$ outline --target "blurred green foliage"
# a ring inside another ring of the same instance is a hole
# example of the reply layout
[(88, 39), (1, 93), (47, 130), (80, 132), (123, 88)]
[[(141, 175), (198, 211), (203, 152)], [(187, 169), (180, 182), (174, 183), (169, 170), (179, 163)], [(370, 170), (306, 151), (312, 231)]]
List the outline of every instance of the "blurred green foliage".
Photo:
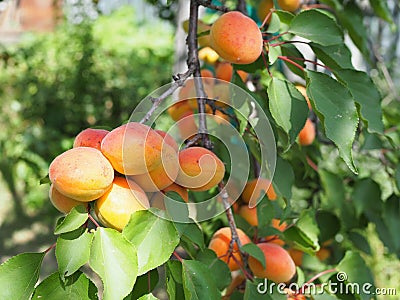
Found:
[(38, 188), (40, 178), (46, 175), (48, 165), (56, 155), (72, 146), (73, 138), (82, 130), (88, 127), (100, 127), (113, 128), (127, 120), (137, 103), (153, 90), (170, 81), (173, 52), (173, 30), (167, 24), (155, 21), (140, 23), (135, 20), (135, 11), (129, 7), (124, 7), (108, 16), (101, 16), (96, 21), (73, 25), (64, 23), (54, 33), (32, 37), (17, 46), (0, 50), (0, 101), (2, 108), (0, 115), (0, 125), (2, 129), (0, 133), (0, 170), (13, 197), (20, 191), (23, 196), (24, 208), (38, 206), (48, 198), (44, 194), (45, 188)]

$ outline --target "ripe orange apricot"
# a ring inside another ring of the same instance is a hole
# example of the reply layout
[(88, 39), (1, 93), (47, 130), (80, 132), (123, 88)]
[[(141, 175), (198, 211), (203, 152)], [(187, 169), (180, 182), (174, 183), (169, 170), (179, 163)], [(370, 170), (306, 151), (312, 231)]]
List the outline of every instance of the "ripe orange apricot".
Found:
[[(287, 223), (286, 222), (282, 222), (282, 224), (280, 224), (280, 221), (281, 220), (273, 218), (271, 222), (272, 227), (282, 232), (286, 229), (287, 225)], [(270, 236), (266, 236), (265, 239), (267, 242), (276, 244), (282, 246), (286, 243), (280, 239), (277, 235), (272, 235)]]
[(300, 6), (301, 3), (300, 0), (278, 0), (278, 4), (281, 9), (284, 10), (291, 12), (294, 12), (298, 10)]
[(259, 178), (253, 179), (247, 182), (243, 190), (242, 195), (242, 199), (244, 203), (248, 203), (251, 201), (255, 204), (257, 200), (267, 194), (269, 200), (276, 200), (277, 196), (275, 192), (271, 182), (268, 179), (259, 177), (261, 178)]
[(200, 49), (198, 53), (199, 59), (200, 59), (206, 63), (210, 64), (211, 65), (215, 64), (219, 58), (219, 56), (217, 52), (210, 47), (205, 47), (201, 49)]
[(124, 228), (129, 221), (131, 214), (139, 210), (144, 210), (150, 207), (148, 199), (145, 193), (137, 184), (132, 181), (122, 177), (116, 177), (110, 189), (101, 197), (95, 202), (95, 212), (99, 220), (105, 225), (120, 231)]
[(61, 212), (65, 214), (69, 213), (73, 207), (80, 205), (82, 205), (86, 207), (88, 206), (88, 202), (81, 202), (65, 196), (59, 192), (57, 190), (54, 186), (55, 185), (51, 184), (49, 192), (49, 197), (51, 202), (56, 209)]
[[(186, 81), (184, 86), (179, 90), (179, 99), (183, 100), (186, 99), (192, 100), (193, 99), (194, 106), (191, 105), (190, 101), (188, 102), (192, 109), (197, 109), (197, 105), (196, 98), (197, 96), (195, 84), (195, 80), (192, 78)], [(213, 98), (213, 79), (211, 82), (208, 78), (204, 78), (202, 79), (203, 83), (203, 87), (205, 92), (208, 97), (209, 98)]]
[(295, 264), (293, 260), (287, 251), (280, 246), (272, 243), (260, 243), (256, 245), (263, 251), (265, 257), (266, 265), (265, 269), (258, 260), (251, 256), (249, 258), (248, 263), (251, 270), (256, 277), (262, 278), (266, 278), (278, 283), (285, 282), (289, 281), (295, 274), (296, 270)]
[(83, 202), (88, 202), (97, 199), (105, 193), (111, 185), (114, 178), (114, 169), (110, 163), (99, 150), (89, 147), (77, 147), (66, 151), (55, 158), (50, 165), (49, 170), (49, 177), (51, 182), (58, 191), (65, 196)]
[[(238, 270), (243, 262), (242, 257), (241, 257), (237, 243), (234, 243), (233, 247), (233, 251), (230, 257), (229, 252), (229, 248), (232, 237), (231, 230), (229, 227), (223, 227), (215, 232), (210, 241), (208, 248), (214, 251), (218, 257), (218, 258), (227, 263), (231, 271)], [(247, 244), (251, 242), (250, 238), (240, 229), (238, 227), (237, 231), (238, 237), (242, 245)]]
[(307, 146), (312, 144), (316, 136), (315, 127), (313, 123), (310, 119), (307, 119), (305, 124), (302, 130), (300, 131), (298, 136), (299, 140), (299, 144), (303, 146)]
[(147, 173), (136, 175), (129, 176), (146, 192), (153, 192), (161, 190), (167, 187), (173, 183), (178, 175), (179, 165), (177, 151), (168, 145), (167, 144), (163, 146), (162, 155), (162, 159), (159, 165), (152, 170)]
[(90, 147), (95, 148), (99, 150), (101, 150), (101, 143), (103, 139), (109, 132), (108, 130), (98, 129), (87, 128), (79, 133), (76, 137), (74, 141), (73, 146), (74, 148), (79, 147)]
[(135, 175), (147, 173), (157, 167), (161, 161), (161, 150), (163, 143), (163, 138), (149, 126), (135, 122), (130, 122), (128, 123), (116, 128), (104, 137), (101, 146), (102, 153), (108, 158), (115, 170), (122, 174), (129, 175)]
[(257, 210), (256, 207), (250, 208), (246, 205), (242, 205), (239, 209), (238, 214), (244, 218), (251, 226), (258, 226)]
[(329, 249), (325, 247), (321, 247), (323, 248), (320, 248), (320, 250), (316, 252), (316, 254), (317, 258), (321, 261), (323, 261), (327, 259), (331, 256), (331, 252), (330, 249)]
[[(273, 0), (261, 0), (257, 8), (257, 15), (260, 21), (263, 22), (266, 17), (270, 12), (270, 11), (274, 6)], [(270, 22), (271, 18), (271, 16), (267, 21), (266, 23), (268, 24)]]
[(179, 121), (183, 116), (183, 115), (188, 113), (189, 112), (193, 113), (193, 112), (187, 100), (183, 100), (173, 104), (173, 105), (169, 107), (167, 111), (168, 113), (174, 121)]
[(294, 248), (290, 248), (287, 250), (289, 254), (292, 258), (296, 266), (301, 266), (303, 261), (304, 252), (301, 251), (297, 249)]
[(196, 123), (195, 120), (193, 112), (187, 112), (182, 115), (182, 118), (178, 121), (177, 125), (182, 139), (185, 140), (190, 138), (196, 134), (197, 134), (198, 128)]
[(303, 95), (307, 102), (308, 107), (311, 111), (312, 108), (309, 98), (307, 94), (306, 89), (304, 86), (298, 84), (297, 86), (296, 84), (296, 87), (301, 94)]
[(180, 169), (175, 182), (193, 191), (203, 191), (208, 190), (218, 184), (223, 179), (225, 172), (225, 167), (223, 163), (214, 153), (207, 149), (202, 147), (190, 147), (179, 152), (179, 159)]
[(263, 47), (263, 40), (261, 32), (256, 23), (252, 19), (237, 11), (231, 11), (220, 16), (211, 27), (210, 34), (210, 43), (212, 48), (224, 59), (229, 62), (237, 64), (249, 64), (257, 60), (261, 54)]
[(214, 83), (214, 76), (213, 72), (207, 69), (202, 69), (201, 72), (201, 77), (203, 77), (203, 81), (208, 85), (213, 85)]
[[(215, 69), (216, 74), (216, 78), (222, 80), (229, 82), (231, 81), (233, 73), (233, 67), (231, 63), (227, 62), (221, 62), (220, 64), (219, 62)], [(240, 70), (236, 71), (244, 82), (247, 80), (248, 74), (247, 72)]]
[(151, 206), (154, 207), (165, 210), (165, 206), (164, 201), (165, 196), (164, 194), (168, 192), (177, 192), (187, 204), (189, 200), (188, 191), (187, 189), (175, 183), (174, 183), (169, 186), (160, 192), (155, 192), (151, 199)]
[(179, 150), (179, 146), (177, 144), (175, 140), (171, 135), (166, 132), (162, 130), (155, 130), (158, 134), (162, 136), (164, 140), (163, 142), (170, 146), (171, 147), (177, 152)]

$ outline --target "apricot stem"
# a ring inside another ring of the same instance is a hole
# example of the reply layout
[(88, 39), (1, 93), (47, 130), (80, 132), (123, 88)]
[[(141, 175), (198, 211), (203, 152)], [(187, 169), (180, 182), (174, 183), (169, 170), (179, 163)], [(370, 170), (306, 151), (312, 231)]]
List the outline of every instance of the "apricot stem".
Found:
[(264, 41), (265, 42), (269, 43), (270, 42), (274, 40), (276, 40), (283, 36), (284, 35), (289, 33), (290, 32), (286, 31), (284, 32), (272, 37), (271, 38)]
[(46, 254), (54, 248), (56, 247), (56, 243), (54, 243), (43, 252)]
[(306, 158), (307, 162), (312, 169), (317, 172), (318, 172), (318, 167), (307, 155)]
[(182, 259), (176, 251), (174, 251), (173, 254), (181, 263), (182, 261)]
[(94, 219), (90, 213), (88, 213), (88, 217), (93, 223), (96, 227), (101, 227), (95, 219)]
[(300, 70), (304, 72), (305, 70), (302, 66), (292, 60), (285, 56), (278, 56), (278, 58), (287, 62), (295, 66), (300, 69)]
[(302, 58), (290, 56), (287, 56), (289, 59), (298, 60), (311, 63), (317, 66), (323, 67), (324, 68), (331, 72), (333, 71), (327, 66), (319, 63), (315, 61)]

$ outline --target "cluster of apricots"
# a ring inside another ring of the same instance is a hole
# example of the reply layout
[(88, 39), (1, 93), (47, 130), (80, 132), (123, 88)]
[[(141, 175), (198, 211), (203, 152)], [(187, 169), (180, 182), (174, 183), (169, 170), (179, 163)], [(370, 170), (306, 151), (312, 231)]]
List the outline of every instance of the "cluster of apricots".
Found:
[(49, 174), (51, 185), (49, 196), (52, 203), (60, 212), (67, 213), (74, 207), (81, 204), (87, 207), (93, 200), (96, 217), (106, 226), (120, 230), (127, 224), (132, 213), (139, 210), (148, 209), (151, 205), (159, 208), (163, 206), (164, 194), (169, 191), (174, 191), (188, 202), (188, 189), (195, 191), (205, 191), (216, 185), (223, 179), (225, 172), (224, 164), (213, 152), (201, 147), (192, 147), (180, 150), (174, 138), (163, 131), (153, 129), (140, 123), (130, 122), (110, 131), (98, 129), (85, 129), (76, 136), (72, 149), (66, 151), (55, 158), (50, 165)]

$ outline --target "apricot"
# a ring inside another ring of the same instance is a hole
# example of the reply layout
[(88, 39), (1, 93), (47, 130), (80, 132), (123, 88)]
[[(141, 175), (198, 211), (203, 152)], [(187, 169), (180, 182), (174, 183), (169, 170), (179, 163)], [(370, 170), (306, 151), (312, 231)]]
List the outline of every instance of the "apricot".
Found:
[(276, 200), (277, 196), (275, 192), (271, 182), (268, 179), (259, 177), (261, 178), (259, 178), (253, 179), (247, 182), (243, 190), (242, 195), (242, 199), (245, 203), (249, 203), (250, 201), (255, 204), (258, 199), (266, 194), (267, 194), (269, 200)]
[(230, 117), (224, 113), (218, 110), (216, 110), (214, 114), (210, 113), (208, 113), (213, 115), (213, 117), (214, 121), (218, 124), (225, 124), (230, 122)]
[[(261, 0), (257, 8), (257, 15), (260, 21), (263, 22), (266, 17), (270, 12), (270, 11), (274, 6), (273, 0)], [(270, 22), (271, 18), (269, 18), (266, 23), (268, 24)]]
[(287, 251), (280, 246), (272, 243), (260, 243), (256, 245), (263, 251), (265, 257), (266, 265), (265, 269), (260, 262), (256, 259), (254, 257), (250, 256), (248, 260), (249, 267), (255, 276), (261, 278), (266, 278), (275, 282), (279, 283), (288, 281), (295, 275), (296, 269), (295, 263)]
[(109, 132), (108, 130), (96, 129), (87, 128), (79, 133), (76, 137), (74, 141), (73, 146), (74, 148), (79, 147), (90, 147), (95, 148), (99, 150), (101, 150), (101, 143), (103, 139)]
[(168, 192), (177, 192), (187, 204), (189, 200), (188, 191), (187, 189), (175, 183), (174, 183), (169, 186), (160, 192), (155, 192), (151, 199), (151, 206), (154, 207), (164, 210), (165, 210), (164, 198), (165, 198), (164, 194)]
[(193, 191), (206, 191), (218, 184), (223, 179), (225, 172), (225, 167), (222, 161), (212, 152), (206, 148), (198, 147), (190, 147), (179, 152), (179, 159), (180, 169), (175, 182)]
[(284, 10), (291, 12), (294, 12), (298, 10), (301, 4), (301, 1), (299, 0), (278, 0), (278, 4), (281, 9)]
[[(215, 78), (229, 82), (231, 81), (233, 74), (233, 67), (231, 63), (225, 62), (221, 62), (216, 66), (215, 70), (216, 74)], [(247, 81), (248, 73), (244, 71), (240, 70), (237, 71), (240, 77), (244, 82)]]
[[(287, 224), (286, 222), (282, 222), (282, 224), (280, 224), (280, 221), (281, 220), (273, 218), (271, 222), (272, 227), (282, 232), (287, 228)], [(266, 236), (265, 239), (267, 242), (276, 244), (282, 246), (286, 243), (280, 239), (277, 235), (272, 235), (270, 236)]]
[(256, 207), (252, 208), (250, 208), (246, 205), (244, 205), (239, 208), (238, 214), (242, 217), (252, 226), (258, 226), (257, 210)]
[[(211, 26), (205, 23), (202, 20), (198, 20), (197, 27), (197, 34), (203, 33), (204, 32), (209, 31)], [(209, 35), (203, 35), (198, 38), (198, 43), (200, 46), (201, 47), (206, 47), (210, 45), (210, 39)], [(185, 20), (182, 24), (182, 26), (185, 32), (188, 33), (189, 29), (189, 20)]]
[(122, 174), (129, 175), (135, 175), (147, 173), (157, 167), (161, 161), (161, 150), (163, 143), (163, 138), (149, 126), (135, 122), (130, 122), (114, 129), (108, 134), (104, 138), (101, 145), (101, 150), (111, 163), (115, 170)]
[(177, 125), (182, 139), (184, 140), (188, 139), (197, 134), (198, 128), (196, 123), (195, 120), (193, 112), (188, 112), (184, 114), (183, 114), (182, 118), (178, 121)]
[(175, 103), (171, 106), (169, 107), (167, 111), (168, 113), (174, 121), (179, 121), (183, 116), (189, 112), (191, 112), (193, 113), (192, 109), (189, 104), (187, 100), (183, 100)]
[(217, 52), (210, 47), (203, 47), (205, 48), (200, 49), (198, 53), (199, 59), (200, 59), (206, 63), (210, 64), (211, 65), (215, 64), (219, 58), (219, 56)]
[(65, 196), (83, 202), (88, 202), (97, 199), (105, 193), (111, 185), (114, 178), (114, 169), (110, 163), (99, 150), (89, 147), (77, 147), (66, 151), (55, 158), (50, 165), (49, 170), (49, 177), (51, 182), (58, 191)]
[(150, 207), (148, 199), (145, 193), (137, 184), (132, 181), (122, 177), (115, 177), (111, 188), (95, 202), (95, 212), (99, 220), (105, 225), (120, 231), (124, 228), (129, 221), (131, 214), (139, 210), (144, 210)]
[[(218, 258), (227, 263), (231, 271), (238, 270), (243, 263), (242, 257), (241, 257), (237, 243), (235, 242), (233, 246), (233, 250), (230, 256), (229, 248), (232, 237), (231, 230), (229, 227), (223, 227), (215, 232), (212, 237), (209, 244), (208, 248), (214, 251), (218, 257)], [(241, 229), (237, 228), (238, 237), (242, 245), (250, 243), (251, 241), (250, 239)]]
[(331, 252), (330, 249), (329, 249), (325, 247), (321, 247), (323, 248), (320, 248), (320, 250), (316, 252), (316, 254), (317, 258), (321, 261), (323, 261), (327, 259), (331, 256)]
[(316, 135), (314, 123), (309, 119), (307, 119), (305, 124), (301, 131), (300, 131), (298, 136), (299, 140), (299, 144), (303, 146), (307, 146), (312, 144), (314, 140)]
[(167, 187), (173, 183), (178, 175), (179, 165), (177, 151), (168, 145), (164, 145), (165, 148), (162, 151), (162, 160), (160, 164), (148, 173), (138, 175), (134, 175), (130, 176), (145, 192), (153, 192), (161, 190)]
[(222, 58), (229, 62), (237, 64), (249, 64), (257, 60), (261, 54), (263, 47), (263, 40), (261, 32), (256, 23), (252, 19), (237, 11), (231, 11), (220, 16), (211, 27), (210, 34), (210, 45)]
[(292, 258), (296, 266), (301, 266), (303, 261), (304, 252), (301, 251), (297, 249), (294, 248), (290, 248), (287, 250), (289, 254)]
[(179, 146), (177, 144), (175, 140), (171, 135), (166, 132), (162, 130), (155, 130), (158, 134), (162, 136), (164, 140), (163, 142), (171, 147), (177, 152), (179, 150)]
[(201, 72), (201, 77), (203, 77), (203, 79), (204, 83), (210, 86), (212, 86), (214, 83), (214, 76), (213, 72), (207, 69), (202, 69)]
[[(195, 85), (195, 80), (191, 78), (185, 82), (185, 84), (179, 91), (179, 99), (183, 100), (186, 99), (192, 100), (195, 104), (193, 107), (190, 102), (188, 103), (191, 107), (193, 109), (197, 109), (197, 104), (196, 99), (197, 95)], [(208, 98), (213, 98), (213, 81), (214, 80), (210, 81), (209, 78), (204, 78), (202, 79), (203, 83), (203, 87), (206, 94)]]
[(301, 94), (303, 95), (307, 102), (308, 107), (311, 111), (312, 108), (309, 98), (307, 94), (306, 89), (304, 86), (300, 85), (296, 85), (296, 87)]
[(80, 205), (84, 205), (85, 207), (89, 206), (87, 202), (81, 202), (65, 196), (59, 192), (57, 190), (54, 186), (55, 185), (51, 184), (49, 192), (49, 197), (51, 202), (56, 209), (61, 212), (65, 214), (69, 213), (73, 207)]

